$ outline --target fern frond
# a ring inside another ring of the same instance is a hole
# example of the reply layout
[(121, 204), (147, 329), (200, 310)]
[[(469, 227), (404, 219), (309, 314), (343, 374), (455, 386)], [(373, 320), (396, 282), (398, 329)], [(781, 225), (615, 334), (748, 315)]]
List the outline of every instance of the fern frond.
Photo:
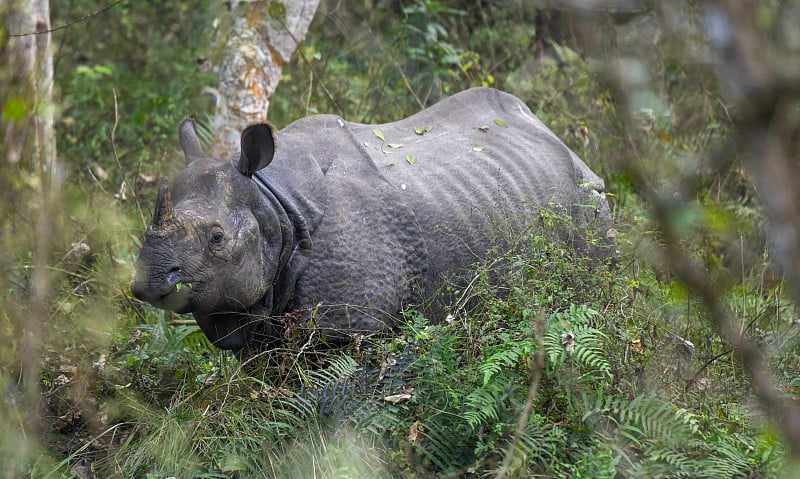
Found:
[(608, 338), (602, 331), (592, 326), (592, 322), (601, 317), (599, 313), (584, 305), (576, 306), (572, 303), (568, 311), (558, 312), (551, 315), (550, 322), (544, 338), (545, 352), (548, 362), (553, 367), (558, 367), (565, 363), (570, 361), (590, 371), (601, 371), (607, 379), (611, 379), (613, 375), (611, 365), (605, 354), (605, 344)]
[(484, 423), (489, 423), (498, 420), (498, 410), (503, 404), (502, 397), (509, 386), (499, 381), (495, 381), (485, 385), (475, 390), (465, 398), (465, 408), (464, 417), (471, 428), (475, 428)]
[(471, 443), (467, 441), (471, 436), (457, 423), (445, 420), (440, 416), (439, 420), (428, 421), (422, 424), (422, 432), (423, 440), (418, 446), (419, 453), (434, 464), (438, 470), (445, 472), (462, 467), (465, 463), (465, 459), (472, 457)]
[(358, 368), (358, 364), (354, 359), (347, 355), (337, 355), (329, 359), (326, 367), (322, 369), (309, 371), (307, 376), (309, 384), (307, 385), (312, 389), (324, 389), (353, 376)]
[(486, 385), (491, 381), (492, 377), (505, 368), (509, 368), (520, 365), (525, 365), (526, 361), (531, 355), (534, 349), (534, 343), (529, 339), (504, 345), (508, 348), (494, 353), (481, 364), (478, 369), (483, 375), (483, 384)]
[(593, 407), (585, 413), (583, 419), (586, 420), (596, 414), (600, 414), (609, 419), (617, 426), (619, 434), (624, 436), (634, 443), (641, 445), (643, 440), (657, 440), (664, 443), (674, 443), (685, 440), (692, 436), (696, 430), (696, 423), (692, 415), (668, 402), (652, 396), (638, 396), (631, 400), (613, 397), (599, 398)]

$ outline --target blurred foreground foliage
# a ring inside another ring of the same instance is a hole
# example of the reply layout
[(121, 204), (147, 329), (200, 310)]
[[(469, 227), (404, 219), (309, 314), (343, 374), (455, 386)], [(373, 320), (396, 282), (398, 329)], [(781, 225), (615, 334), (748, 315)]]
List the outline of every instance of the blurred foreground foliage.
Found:
[[(379, 122), (405, 117), (449, 94), (476, 85), (492, 86), (516, 94), (606, 181), (618, 226), (616, 266), (598, 265), (548, 241), (548, 226), (564, 218), (547, 214), (517, 238), (520, 247), (476, 266), (474, 279), (446, 320), (437, 324), (410, 311), (401, 335), (336, 351), (298, 342), (243, 363), (211, 347), (195, 325), (176, 324), (176, 316), (134, 302), (127, 291), (140, 233), (150, 215), (154, 178), (182, 167), (175, 154), (177, 123), (188, 114), (209, 125), (214, 101), (202, 89), (214, 86), (213, 23), (225, 7), (212, 2), (182, 0), (173, 2), (125, 2), (55, 35), (59, 157), (67, 170), (58, 208), (48, 212), (54, 240), (45, 262), (50, 280), (38, 344), (41, 363), (38, 403), (25, 402), (21, 377), (22, 323), (36, 310), (31, 303), (37, 239), (37, 177), (16, 167), (2, 172), (3, 197), (0, 260), (0, 384), (2, 388), (0, 453), (8, 464), (3, 477), (180, 477), (489, 477), (501, 470), (513, 477), (615, 478), (620, 477), (781, 477), (785, 444), (757, 410), (739, 358), (711, 327), (701, 302), (673, 277), (658, 248), (663, 240), (641, 191), (616, 160), (634, 154), (659, 193), (670, 200), (683, 245), (716, 282), (739, 327), (761, 343), (784, 395), (799, 393), (796, 310), (771, 266), (758, 200), (735, 147), (731, 108), (712, 73), (716, 61), (709, 49), (695, 4), (596, 12), (589, 27), (571, 12), (521, 0), (482, 1), (368, 0), (361, 2), (324, 2), (274, 97), (269, 116), (279, 127), (310, 113), (337, 113), (352, 121)], [(53, 26), (107, 6), (98, 0), (53, 1)], [(530, 415), (520, 428), (538, 351), (544, 356), (541, 380)], [(779, 32), (785, 5), (767, 1), (762, 21)], [(612, 100), (609, 77), (625, 87), (627, 102)], [(489, 265), (504, 264), (502, 281), (488, 282)], [(36, 437), (25, 436), (19, 424), (36, 417)], [(620, 119), (622, 111), (635, 120), (634, 128)]]

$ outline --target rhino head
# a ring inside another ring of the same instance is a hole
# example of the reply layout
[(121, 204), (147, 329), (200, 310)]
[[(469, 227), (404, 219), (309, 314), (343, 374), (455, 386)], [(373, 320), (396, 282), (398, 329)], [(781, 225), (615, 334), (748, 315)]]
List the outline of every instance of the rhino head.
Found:
[(181, 313), (193, 313), (203, 331), (216, 346), (225, 349), (242, 350), (258, 324), (250, 316), (271, 310), (271, 290), (285, 252), (285, 223), (281, 224), (280, 215), (273, 212), (274, 206), (252, 179), (254, 173), (270, 164), (273, 158), (275, 146), (272, 127), (265, 124), (253, 125), (244, 130), (241, 137), (241, 154), (228, 162), (209, 158), (203, 152), (192, 121), (188, 119), (181, 124), (179, 138), (186, 158), (186, 167), (170, 183), (165, 176), (160, 185), (153, 218), (146, 231), (131, 289), (134, 296), (157, 307)]

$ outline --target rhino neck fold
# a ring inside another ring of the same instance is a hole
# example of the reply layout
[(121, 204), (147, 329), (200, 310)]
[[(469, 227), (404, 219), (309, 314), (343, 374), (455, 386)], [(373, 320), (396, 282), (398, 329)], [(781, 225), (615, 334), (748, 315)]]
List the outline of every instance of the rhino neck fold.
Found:
[(252, 178), (266, 198), (274, 207), (274, 213), (280, 216), (279, 221), (281, 228), (282, 242), (280, 254), (278, 258), (277, 272), (272, 283), (272, 287), (262, 300), (266, 313), (271, 315), (282, 314), (293, 296), (295, 283), (306, 263), (298, 254), (298, 250), (308, 250), (312, 248), (311, 233), (305, 217), (296, 203), (279, 189), (267, 182), (257, 172)]

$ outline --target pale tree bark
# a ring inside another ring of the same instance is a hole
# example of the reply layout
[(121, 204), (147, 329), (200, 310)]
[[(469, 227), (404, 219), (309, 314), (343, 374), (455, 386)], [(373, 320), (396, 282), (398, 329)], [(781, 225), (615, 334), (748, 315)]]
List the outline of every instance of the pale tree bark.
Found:
[[(0, 44), (0, 60), (9, 68), (1, 77), (5, 84), (4, 91), (0, 95), (0, 104), (6, 114), (0, 121), (0, 129), (3, 137), (2, 180), (0, 184), (6, 188), (2, 197), (17, 206), (16, 216), (35, 220), (33, 228), (13, 229), (17, 222), (10, 222), (14, 236), (29, 237), (34, 259), (28, 298), (3, 307), (14, 311), (15, 337), (19, 340), (18, 361), (22, 368), (23, 389), (24, 433), (25, 437), (35, 437), (38, 423), (36, 412), (39, 401), (40, 349), (44, 332), (42, 325), (46, 315), (50, 287), (48, 261), (53, 245), (53, 221), (51, 215), (57, 215), (59, 184), (54, 128), (53, 79), (53, 61), (51, 45), (49, 0), (0, 0), (0, 18), (8, 35), (5, 45)], [(16, 243), (10, 238), (0, 235), (0, 245), (4, 250)], [(19, 182), (20, 176), (31, 180)], [(18, 178), (8, 178), (16, 174)]]
[(8, 43), (8, 56), (11, 73), (11, 93), (5, 100), (15, 103), (25, 110), (21, 117), (12, 119), (3, 125), (7, 159), (14, 164), (24, 158), (33, 168), (43, 167), (50, 170), (55, 161), (56, 149), (54, 129), (52, 96), (53, 88), (53, 61), (51, 49), (50, 16), (49, 0), (30, 0), (10, 1), (0, 0), (0, 10), (6, 10), (6, 30), (10, 35)]
[(306, 0), (262, 1), (232, 1), (230, 16), (220, 29), (218, 44), (224, 47), (217, 92), (217, 105), (214, 123), (214, 157), (225, 158), (238, 149), (240, 132), (249, 124), (266, 121), (270, 100), (279, 82), (283, 68), (289, 61), (296, 48), (305, 36), (319, 4), (319, 0)]

